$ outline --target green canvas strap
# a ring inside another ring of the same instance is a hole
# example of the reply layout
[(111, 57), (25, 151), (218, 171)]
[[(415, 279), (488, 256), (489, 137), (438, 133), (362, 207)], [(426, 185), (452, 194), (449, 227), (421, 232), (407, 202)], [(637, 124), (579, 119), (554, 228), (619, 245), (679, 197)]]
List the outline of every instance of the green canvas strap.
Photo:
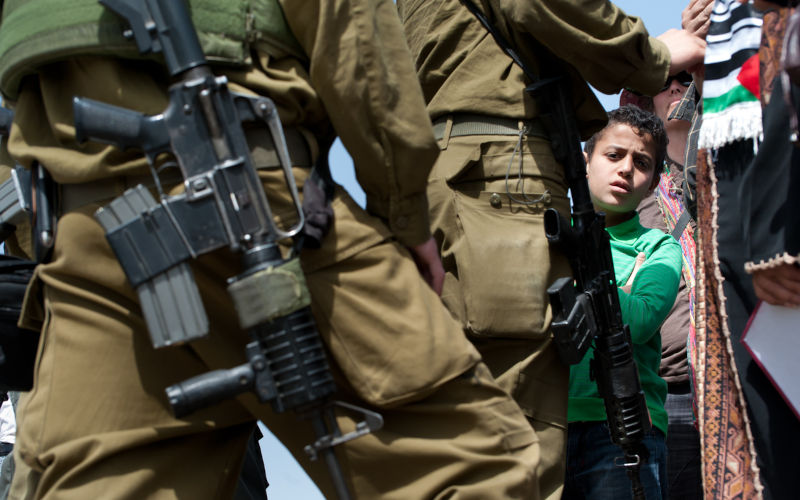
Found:
[[(434, 121), (433, 126), (434, 135), (437, 140), (441, 140), (445, 137), (455, 137), (475, 135), (504, 135), (517, 136), (524, 126), (527, 135), (548, 138), (548, 134), (539, 120), (519, 120), (494, 116), (463, 113), (457, 113), (438, 118)], [(448, 122), (451, 130), (447, 133)]]

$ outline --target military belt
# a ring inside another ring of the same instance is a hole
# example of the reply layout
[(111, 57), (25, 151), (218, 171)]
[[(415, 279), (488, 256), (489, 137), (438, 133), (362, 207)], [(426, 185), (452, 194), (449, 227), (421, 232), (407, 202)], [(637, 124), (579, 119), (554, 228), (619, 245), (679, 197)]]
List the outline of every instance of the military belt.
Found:
[[(155, 183), (153, 177), (148, 175), (137, 175), (119, 176), (95, 180), (83, 183), (59, 185), (59, 213), (65, 213), (89, 204), (112, 199), (129, 189), (141, 184), (151, 190), (155, 189)], [(245, 129), (245, 134), (251, 147), (250, 153), (253, 163), (257, 169), (280, 168), (280, 164), (269, 134), (262, 129)], [(285, 128), (284, 133), (292, 166), (310, 168), (313, 163), (309, 146), (299, 129), (292, 128)], [(184, 182), (182, 176), (178, 168), (170, 168), (159, 174), (159, 181), (165, 190)]]
[(443, 138), (477, 135), (501, 135), (518, 136), (524, 127), (525, 135), (550, 139), (543, 124), (538, 120), (520, 120), (495, 116), (463, 113), (457, 113), (436, 118), (433, 123), (433, 129), (436, 140), (440, 142)]

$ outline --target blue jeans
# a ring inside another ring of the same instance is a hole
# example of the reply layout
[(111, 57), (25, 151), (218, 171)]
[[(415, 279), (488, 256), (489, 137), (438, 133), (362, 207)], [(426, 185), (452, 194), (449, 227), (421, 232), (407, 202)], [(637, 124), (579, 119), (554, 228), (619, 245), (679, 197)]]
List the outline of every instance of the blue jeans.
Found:
[[(622, 456), (621, 448), (611, 442), (607, 422), (575, 422), (568, 425), (567, 464), (567, 473), (562, 500), (576, 500), (580, 499), (599, 500), (623, 500), (632, 498), (631, 482), (624, 468), (615, 465), (615, 458)], [(647, 500), (667, 500), (666, 463), (666, 441), (663, 432), (654, 428), (645, 436), (644, 443), (650, 453), (650, 458), (640, 467), (640, 477)]]
[(702, 460), (699, 433), (694, 424), (694, 419), (692, 411), (692, 392), (678, 393), (668, 392), (664, 407), (669, 417), (667, 444), (667, 473), (669, 494), (671, 499), (678, 500), (703, 500), (703, 491), (701, 472)]

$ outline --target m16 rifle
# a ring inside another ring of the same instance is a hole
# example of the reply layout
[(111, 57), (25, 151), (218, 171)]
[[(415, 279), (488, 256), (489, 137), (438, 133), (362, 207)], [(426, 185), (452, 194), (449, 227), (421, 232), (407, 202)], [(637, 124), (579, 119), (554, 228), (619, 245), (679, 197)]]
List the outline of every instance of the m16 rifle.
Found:
[[(11, 177), (0, 185), (0, 243), (16, 231), (18, 225), (23, 222), (30, 222), (33, 230), (32, 235), (33, 251), (38, 263), (46, 260), (53, 245), (55, 236), (55, 213), (53, 209), (55, 197), (55, 185), (45, 168), (34, 162), (29, 170), (17, 165), (11, 171)], [(9, 135), (15, 113), (9, 109), (0, 107), (0, 136), (5, 140)]]
[(603, 397), (612, 441), (622, 449), (624, 455), (617, 465), (624, 466), (632, 484), (633, 499), (644, 499), (644, 490), (639, 475), (640, 466), (650, 455), (642, 440), (651, 427), (651, 423), (633, 354), (629, 329), (622, 319), (608, 234), (605, 230), (605, 215), (594, 211), (587, 180), (585, 159), (580, 148), (580, 135), (563, 63), (539, 43), (535, 51), (541, 59), (542, 74), (537, 75), (524, 63), (513, 47), (470, 0), (460, 0), (492, 35), (497, 43), (533, 83), (524, 90), (532, 95), (546, 112), (540, 117), (548, 131), (554, 156), (563, 167), (571, 195), (571, 219), (567, 219), (554, 208), (545, 210), (544, 221), (546, 237), (568, 257), (575, 277), (560, 277), (547, 290), (553, 310), (552, 326), (555, 344), (563, 361), (569, 365), (580, 362), (591, 344), (595, 345), (591, 371), (597, 383), (599, 394)]
[[(274, 103), (268, 98), (242, 95), (229, 91), (226, 79), (212, 74), (183, 0), (99, 0), (102, 4), (125, 19), (131, 27), (124, 35), (135, 40), (141, 54), (162, 52), (173, 83), (169, 88), (169, 104), (161, 114), (152, 116), (79, 97), (74, 98), (76, 137), (80, 142), (88, 139), (112, 144), (121, 149), (140, 148), (148, 159), (160, 199), (158, 203), (142, 184), (124, 193), (95, 214), (132, 285), (136, 288), (150, 335), (156, 347), (183, 343), (204, 336), (209, 326), (188, 260), (225, 246), (242, 255), (243, 273), (228, 279), (228, 291), (237, 310), (241, 327), (248, 330), (252, 340), (246, 347), (247, 362), (231, 369), (211, 371), (167, 388), (168, 399), (178, 417), (249, 390), (279, 413), (290, 410), (310, 415), (318, 440), (305, 448), (313, 460), (322, 453), (340, 499), (350, 496), (332, 447), (382, 427), (382, 417), (376, 413), (331, 399), (335, 388), (322, 343), (310, 310), (310, 298), (297, 254), (299, 245), (284, 259), (278, 242), (299, 235), (304, 219), (283, 132)], [(254, 165), (241, 123), (259, 123), (271, 137), (297, 214), (297, 223), (285, 229), (277, 226)], [(173, 157), (181, 173), (185, 192), (167, 197), (162, 190), (155, 159), (165, 153)], [(364, 418), (349, 435), (341, 435), (334, 419), (334, 405), (362, 414)]]

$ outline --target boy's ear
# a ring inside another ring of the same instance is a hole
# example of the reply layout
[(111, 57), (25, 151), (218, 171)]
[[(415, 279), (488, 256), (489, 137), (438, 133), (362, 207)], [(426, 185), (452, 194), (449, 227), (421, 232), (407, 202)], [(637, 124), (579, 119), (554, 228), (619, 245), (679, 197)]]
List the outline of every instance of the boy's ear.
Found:
[(660, 180), (660, 171), (656, 168), (654, 168), (653, 176), (651, 182), (648, 192), (648, 194), (652, 194), (655, 189), (658, 185)]

